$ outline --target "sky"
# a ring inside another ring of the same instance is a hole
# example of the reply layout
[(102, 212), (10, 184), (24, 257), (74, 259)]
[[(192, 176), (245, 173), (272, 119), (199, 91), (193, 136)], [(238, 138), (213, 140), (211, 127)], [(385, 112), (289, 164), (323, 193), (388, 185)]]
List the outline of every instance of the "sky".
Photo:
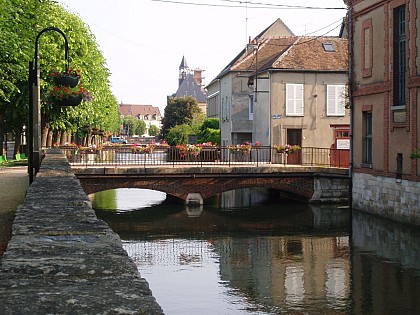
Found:
[[(179, 66), (184, 55), (190, 69), (203, 69), (204, 85), (210, 83), (232, 59), (238, 55), (247, 43), (249, 37), (254, 38), (277, 19), (281, 19), (295, 35), (327, 36), (338, 36), (342, 20), (346, 13), (343, 0), (241, 0), (65, 0), (57, 1), (71, 12), (77, 14), (90, 28), (105, 58), (111, 74), (111, 89), (119, 103), (158, 106), (163, 114), (167, 96), (175, 93), (178, 87)], [(311, 8), (290, 8), (291, 5)]]

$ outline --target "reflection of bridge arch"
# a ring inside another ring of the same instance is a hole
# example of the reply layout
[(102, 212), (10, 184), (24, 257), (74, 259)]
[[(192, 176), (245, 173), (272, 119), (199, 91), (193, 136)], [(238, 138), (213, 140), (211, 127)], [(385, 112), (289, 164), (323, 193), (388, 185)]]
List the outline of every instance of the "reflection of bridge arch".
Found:
[(111, 189), (128, 188), (150, 189), (160, 191), (186, 201), (189, 194), (200, 194), (202, 200), (225, 192), (238, 189), (259, 187), (279, 190), (290, 196), (309, 201), (325, 201), (329, 202), (348, 201), (349, 193), (349, 180), (347, 175), (348, 171), (343, 169), (288, 167), (288, 169), (248, 167), (236, 168), (232, 167), (224, 168), (159, 168), (132, 168), (72, 168), (78, 178), (84, 190), (88, 194)]

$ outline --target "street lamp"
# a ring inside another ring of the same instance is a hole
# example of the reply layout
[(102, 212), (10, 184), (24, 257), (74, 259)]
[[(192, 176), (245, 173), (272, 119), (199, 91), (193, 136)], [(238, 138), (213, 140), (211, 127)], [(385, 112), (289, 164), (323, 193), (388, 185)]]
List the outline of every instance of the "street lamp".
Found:
[(38, 42), (41, 35), (48, 31), (54, 31), (59, 33), (64, 37), (65, 43), (65, 57), (67, 69), (69, 64), (68, 59), (68, 54), (69, 48), (67, 39), (64, 33), (59, 29), (55, 27), (47, 27), (40, 31), (37, 36), (35, 42), (35, 47), (34, 60), (29, 62), (29, 78), (28, 82), (29, 86), (29, 113), (28, 136), (28, 141), (29, 157), (28, 161), (29, 183), (32, 183), (36, 174), (39, 170), (41, 162), (41, 124), (40, 101), (39, 71), (38, 66)]
[(260, 44), (259, 43), (257, 38), (255, 42), (251, 42), (248, 44), (247, 45), (247, 51), (251, 51), (251, 50), (255, 52), (255, 88), (254, 92), (255, 96), (254, 97), (254, 101), (257, 102), (258, 84), (258, 52)]

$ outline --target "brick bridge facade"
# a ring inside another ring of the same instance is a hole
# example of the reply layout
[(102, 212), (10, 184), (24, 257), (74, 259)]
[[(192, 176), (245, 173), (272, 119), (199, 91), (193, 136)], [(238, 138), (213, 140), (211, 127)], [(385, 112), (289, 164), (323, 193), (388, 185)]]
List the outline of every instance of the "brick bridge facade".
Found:
[(244, 188), (262, 187), (280, 190), (283, 194), (296, 199), (312, 202), (323, 202), (346, 203), (349, 199), (349, 186), (348, 169), (341, 169), (310, 167), (253, 167), (202, 167), (198, 168), (188, 167), (166, 168), (162, 167), (144, 168), (72, 168), (75, 174), (79, 180), (85, 192), (89, 194), (110, 189), (125, 188), (140, 188), (160, 191), (183, 200), (188, 204), (200, 202), (208, 198), (226, 191)]

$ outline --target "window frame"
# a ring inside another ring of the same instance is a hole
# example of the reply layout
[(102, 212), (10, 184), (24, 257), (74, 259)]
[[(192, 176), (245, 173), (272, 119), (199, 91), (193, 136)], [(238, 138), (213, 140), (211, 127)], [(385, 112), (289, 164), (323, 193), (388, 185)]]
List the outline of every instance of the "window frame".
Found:
[(253, 120), (254, 108), (254, 96), (253, 94), (249, 94), (249, 103), (248, 110), (249, 116), (249, 120)]
[[(345, 108), (346, 100), (345, 96), (346, 90), (346, 84), (327, 84), (326, 87), (326, 113), (328, 117), (341, 117), (345, 116)], [(329, 91), (334, 88), (334, 100), (332, 100), (331, 93), (333, 92)]]
[(286, 83), (285, 88), (285, 110), (286, 116), (293, 117), (300, 117), (304, 116), (304, 84), (298, 84)]
[(362, 118), (363, 122), (362, 123), (362, 135), (363, 139), (362, 150), (362, 165), (365, 166), (371, 167), (372, 165), (373, 151), (373, 124), (372, 126), (373, 121), (372, 112), (370, 111), (365, 111), (363, 112), (362, 113), (363, 117)]

